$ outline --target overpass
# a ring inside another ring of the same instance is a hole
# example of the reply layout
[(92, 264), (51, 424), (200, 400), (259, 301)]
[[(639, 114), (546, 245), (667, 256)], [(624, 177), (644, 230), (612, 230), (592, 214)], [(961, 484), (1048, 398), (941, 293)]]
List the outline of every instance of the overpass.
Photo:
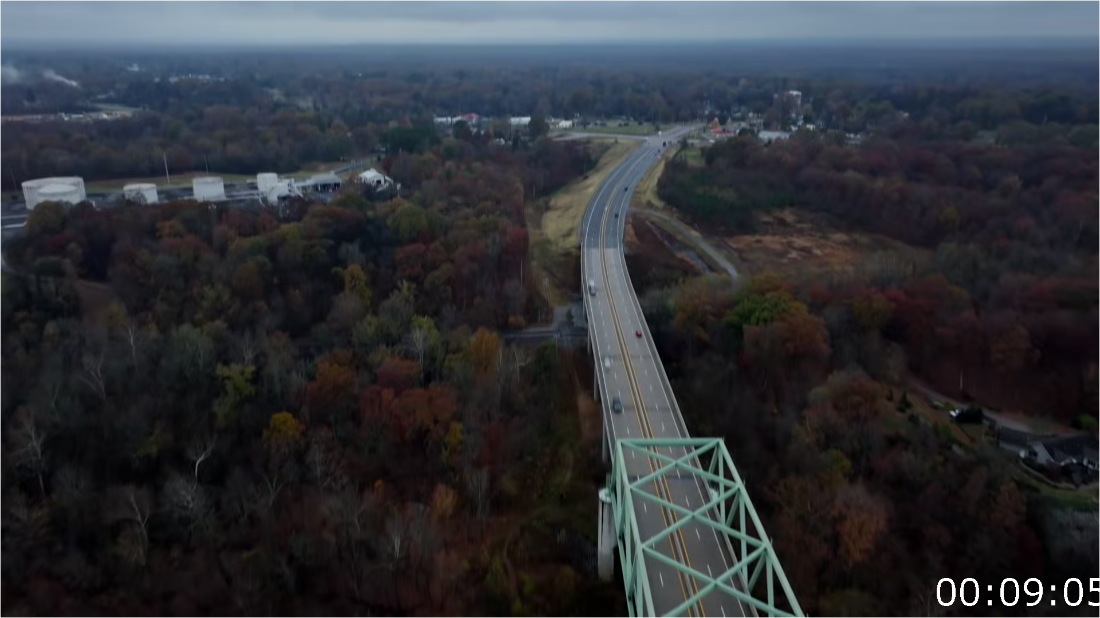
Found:
[(628, 205), (636, 184), (657, 160), (665, 142), (671, 147), (690, 129), (684, 126), (644, 140), (602, 184), (590, 202), (581, 226), (581, 268), (590, 347), (594, 359), (596, 396), (602, 403), (603, 429), (602, 454), (611, 471), (599, 497), (599, 572), (605, 580), (613, 577), (618, 555), (630, 616), (682, 615), (709, 616), (801, 615), (801, 610), (722, 439), (694, 439), (690, 436), (651, 337), (627, 271), (622, 242)]

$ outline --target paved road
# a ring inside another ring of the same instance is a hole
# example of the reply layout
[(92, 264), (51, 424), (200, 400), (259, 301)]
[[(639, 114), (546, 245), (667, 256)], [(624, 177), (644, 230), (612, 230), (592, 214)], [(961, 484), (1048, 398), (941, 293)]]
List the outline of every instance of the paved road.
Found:
[(643, 216), (657, 218), (667, 223), (675, 228), (689, 240), (694, 247), (703, 251), (716, 263), (721, 267), (732, 280), (736, 280), (739, 275), (734, 265), (719, 251), (709, 243), (695, 230), (678, 219), (661, 212), (649, 209), (643, 210), (638, 209), (638, 213)]
[[(687, 129), (677, 129), (645, 142), (608, 176), (590, 203), (581, 230), (585, 292), (589, 281), (595, 281), (596, 295), (588, 297), (588, 315), (601, 372), (606, 426), (612, 439), (689, 437), (628, 276), (622, 249), (625, 214), (633, 188), (656, 161), (661, 142), (677, 139)], [(692, 522), (656, 546), (664, 555), (702, 572), (718, 576), (734, 564), (726, 544), (709, 526)], [(672, 610), (706, 584), (681, 576), (664, 564), (647, 557), (646, 564), (658, 616)], [(706, 489), (698, 478), (666, 476), (647, 490), (682, 507), (695, 510), (705, 502)], [(650, 538), (679, 520), (672, 512), (635, 499), (635, 505), (642, 538)], [(724, 593), (714, 591), (689, 610), (689, 616), (737, 616), (745, 614), (738, 600)], [(649, 474), (653, 469), (645, 458), (627, 458), (628, 473), (635, 478)], [(623, 413), (611, 413), (611, 398), (621, 398)], [(678, 457), (686, 454), (681, 448), (662, 453)]]

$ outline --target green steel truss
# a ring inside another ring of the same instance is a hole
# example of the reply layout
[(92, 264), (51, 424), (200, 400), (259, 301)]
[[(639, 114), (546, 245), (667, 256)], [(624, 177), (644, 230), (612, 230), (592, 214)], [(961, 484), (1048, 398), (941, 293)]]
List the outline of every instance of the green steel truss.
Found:
[[(747, 612), (770, 616), (803, 616), (799, 605), (723, 441), (715, 438), (683, 439), (629, 439), (616, 441), (612, 472), (601, 498), (611, 506), (630, 616), (656, 616), (656, 612), (646, 570), (646, 558), (663, 563), (685, 575), (696, 578), (700, 590), (665, 615), (680, 616), (712, 591), (720, 590), (740, 600)], [(713, 528), (737, 563), (717, 578), (698, 571), (659, 552), (655, 546), (692, 521)], [(709, 489), (710, 502), (697, 509), (689, 509), (669, 502), (651, 492), (654, 480), (678, 473), (702, 480)], [(635, 498), (677, 514), (680, 521), (649, 538), (642, 538), (635, 516)], [(634, 479), (628, 474), (625, 456), (632, 451), (635, 459), (650, 458), (655, 472)], [(687, 454), (677, 459), (660, 453), (658, 449), (684, 449)]]

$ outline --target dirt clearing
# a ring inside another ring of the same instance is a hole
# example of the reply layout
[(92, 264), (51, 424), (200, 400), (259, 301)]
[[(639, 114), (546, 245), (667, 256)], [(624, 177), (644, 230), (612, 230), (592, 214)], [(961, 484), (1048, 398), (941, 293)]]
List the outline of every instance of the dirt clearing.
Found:
[(890, 253), (899, 254), (906, 259), (919, 259), (925, 252), (879, 235), (859, 232), (841, 231), (827, 215), (790, 208), (757, 214), (757, 233), (741, 234), (717, 240), (733, 250), (737, 265), (750, 274), (773, 272), (780, 274), (804, 274), (823, 271), (836, 272), (850, 271), (865, 265), (872, 255)]

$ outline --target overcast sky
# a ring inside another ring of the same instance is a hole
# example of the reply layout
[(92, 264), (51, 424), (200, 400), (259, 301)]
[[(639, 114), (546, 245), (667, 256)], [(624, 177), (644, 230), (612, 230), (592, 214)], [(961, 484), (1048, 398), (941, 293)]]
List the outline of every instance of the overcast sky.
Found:
[(1096, 2), (940, 2), (918, 3), (789, 2), (737, 3), (644, 2), (435, 2), (355, 3), (325, 2), (4, 2), (0, 11), (0, 41), (7, 43), (183, 44), (190, 43), (286, 44), (295, 43), (517, 43), (811, 39), (854, 40), (1097, 37), (1100, 33), (1100, 5)]

